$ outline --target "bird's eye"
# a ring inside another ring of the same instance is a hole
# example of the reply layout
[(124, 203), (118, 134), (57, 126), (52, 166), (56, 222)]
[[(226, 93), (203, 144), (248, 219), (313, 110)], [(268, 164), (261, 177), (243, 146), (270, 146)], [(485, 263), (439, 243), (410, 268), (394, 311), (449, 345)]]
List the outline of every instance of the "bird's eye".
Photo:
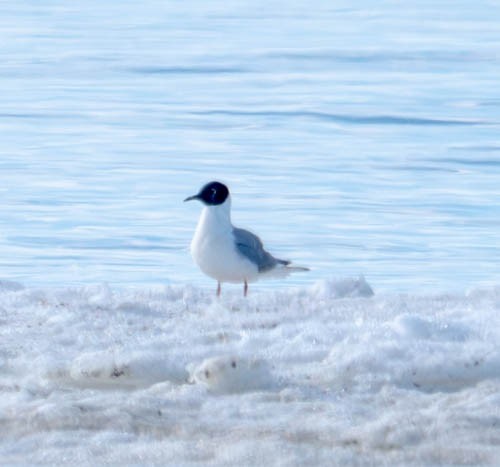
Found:
[(212, 202), (214, 200), (217, 193), (217, 190), (214, 188), (211, 189), (212, 194), (211, 198)]

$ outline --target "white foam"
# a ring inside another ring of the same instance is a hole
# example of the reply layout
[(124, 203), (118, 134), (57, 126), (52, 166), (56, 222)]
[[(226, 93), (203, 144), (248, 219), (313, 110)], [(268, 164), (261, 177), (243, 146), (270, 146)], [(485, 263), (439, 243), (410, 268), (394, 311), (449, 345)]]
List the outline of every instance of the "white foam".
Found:
[(269, 389), (276, 385), (275, 381), (271, 374), (269, 366), (264, 360), (258, 359), (245, 359), (233, 355), (229, 356), (222, 356), (210, 358), (205, 360), (192, 371), (192, 379), (197, 383), (205, 384), (212, 391), (218, 393), (229, 393), (248, 392)]
[(328, 463), (334, 458), (343, 463), (453, 463), (462, 459), (490, 464), (497, 458), (498, 448), (488, 441), (496, 436), (500, 387), (500, 288), (476, 289), (463, 294), (423, 295), (372, 295), (370, 285), (362, 278), (326, 281), (296, 290), (254, 292), (245, 300), (239, 290), (229, 291), (216, 301), (213, 291), (189, 287), (165, 287), (114, 289), (106, 285), (52, 289), (12, 288), (0, 292), (0, 456), (5, 463), (21, 463), (28, 448), (34, 462), (54, 463), (62, 459), (83, 463), (170, 463), (255, 464), (284, 451), (283, 463)]
[(356, 278), (342, 278), (335, 280), (324, 280), (317, 283), (312, 289), (314, 294), (318, 297), (325, 299), (352, 297), (370, 297), (374, 295), (374, 293), (371, 287), (366, 281), (364, 277), (362, 276)]
[(167, 356), (160, 353), (146, 352), (115, 352), (109, 350), (96, 352), (85, 352), (76, 357), (71, 364), (68, 375), (76, 382), (89, 385), (96, 384), (135, 385), (142, 386), (160, 382), (169, 381), (181, 384), (187, 381), (188, 373), (174, 363), (169, 361)]

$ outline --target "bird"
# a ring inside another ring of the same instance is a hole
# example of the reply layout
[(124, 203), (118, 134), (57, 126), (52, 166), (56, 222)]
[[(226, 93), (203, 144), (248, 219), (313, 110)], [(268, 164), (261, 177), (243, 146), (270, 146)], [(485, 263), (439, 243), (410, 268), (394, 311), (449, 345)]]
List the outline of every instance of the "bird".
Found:
[(228, 186), (215, 180), (204, 185), (196, 195), (187, 197), (184, 201), (198, 200), (204, 204), (190, 247), (191, 255), (203, 273), (217, 281), (217, 297), (221, 296), (221, 283), (243, 283), (243, 294), (246, 298), (248, 291), (248, 283), (255, 281), (262, 277), (284, 277), (293, 272), (310, 270), (304, 267), (292, 266), (290, 261), (276, 258), (264, 249), (263, 243), (258, 236), (247, 230), (233, 226), (231, 220), (231, 198)]

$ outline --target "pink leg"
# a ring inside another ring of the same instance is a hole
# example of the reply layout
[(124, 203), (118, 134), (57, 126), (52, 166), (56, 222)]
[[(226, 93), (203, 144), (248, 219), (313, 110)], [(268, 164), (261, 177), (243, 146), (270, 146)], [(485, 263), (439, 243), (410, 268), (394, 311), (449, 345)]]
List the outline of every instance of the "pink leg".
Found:
[(222, 283), (218, 282), (217, 291), (216, 293), (217, 297), (220, 297), (221, 293), (221, 284)]
[(248, 284), (246, 280), (244, 282), (244, 295), (246, 298), (248, 291)]

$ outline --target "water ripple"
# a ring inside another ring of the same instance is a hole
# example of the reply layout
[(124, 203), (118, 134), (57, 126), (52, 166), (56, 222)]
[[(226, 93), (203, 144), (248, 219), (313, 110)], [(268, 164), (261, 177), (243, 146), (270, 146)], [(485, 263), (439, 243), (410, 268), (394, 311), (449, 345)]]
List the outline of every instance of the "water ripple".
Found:
[(157, 75), (180, 75), (191, 74), (195, 75), (200, 74), (213, 74), (244, 73), (249, 71), (243, 68), (216, 66), (143, 66), (139, 67), (130, 67), (128, 70), (134, 73)]
[(386, 115), (358, 115), (338, 114), (323, 112), (294, 110), (288, 111), (264, 110), (250, 111), (217, 109), (213, 110), (190, 112), (195, 115), (231, 116), (274, 117), (307, 118), (340, 123), (346, 123), (366, 125), (402, 125), (425, 126), (466, 126), (487, 124), (489, 122), (475, 120), (430, 118), (406, 116)]

